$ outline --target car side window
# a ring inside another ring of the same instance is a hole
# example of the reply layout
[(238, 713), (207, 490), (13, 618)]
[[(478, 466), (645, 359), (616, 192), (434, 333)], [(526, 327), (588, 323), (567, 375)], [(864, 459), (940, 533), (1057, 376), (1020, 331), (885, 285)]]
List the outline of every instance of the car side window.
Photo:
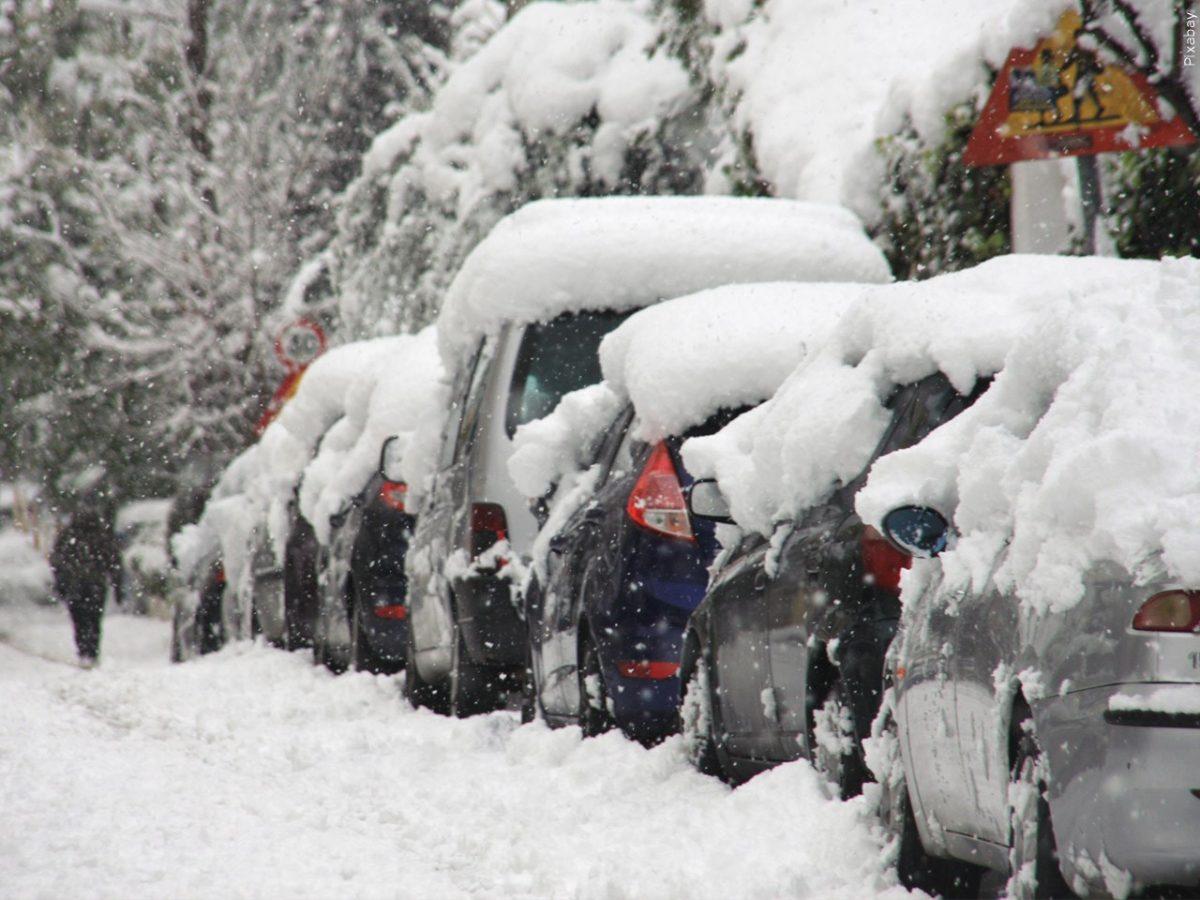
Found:
[(585, 457), (592, 464), (600, 464), (602, 468), (600, 483), (606, 483), (610, 477), (619, 477), (629, 470), (632, 464), (632, 452), (633, 412), (631, 407), (626, 407), (618, 415), (595, 443), (591, 451)]
[(481, 341), (467, 364), (456, 375), (451, 391), (451, 400), (442, 436), (438, 462), (439, 471), (451, 466), (457, 457), (460, 440), (467, 419), (466, 410), (479, 374), (487, 367), (483, 365), (485, 342)]
[(460, 460), (475, 437), (479, 424), (493, 359), (495, 354), (495, 340), (487, 340), (483, 344), (476, 358), (464, 404), (463, 412), (455, 442), (454, 461)]
[(880, 455), (916, 445), (938, 427), (952, 419), (975, 402), (990, 385), (991, 379), (979, 379), (969, 394), (964, 396), (957, 392), (944, 374), (939, 372), (924, 379), (916, 384), (915, 396), (906, 415), (902, 411), (900, 420), (887, 441)]

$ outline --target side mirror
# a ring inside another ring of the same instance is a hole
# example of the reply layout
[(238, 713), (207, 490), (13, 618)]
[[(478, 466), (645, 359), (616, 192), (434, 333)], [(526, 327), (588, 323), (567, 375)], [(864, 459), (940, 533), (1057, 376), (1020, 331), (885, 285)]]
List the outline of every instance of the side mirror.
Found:
[(402, 456), (403, 446), (398, 436), (390, 436), (383, 443), (380, 456), (379, 473), (383, 480), (391, 482), (400, 482), (404, 480), (401, 471)]
[(711, 479), (703, 479), (694, 482), (689, 489), (687, 495), (687, 503), (689, 512), (696, 518), (722, 523), (733, 523), (728, 503), (715, 480)]
[(882, 523), (883, 532), (891, 542), (908, 554), (917, 558), (934, 558), (947, 548), (951, 533), (951, 528), (946, 518), (936, 510), (927, 507), (913, 506), (903, 506), (892, 510), (884, 516)]

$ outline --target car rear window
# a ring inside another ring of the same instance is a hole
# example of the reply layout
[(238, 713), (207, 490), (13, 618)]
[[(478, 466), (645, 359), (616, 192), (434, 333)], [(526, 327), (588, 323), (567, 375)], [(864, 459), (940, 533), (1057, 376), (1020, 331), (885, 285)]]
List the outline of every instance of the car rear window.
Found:
[(597, 311), (563, 315), (547, 323), (538, 323), (526, 327), (520, 348), (509, 395), (506, 414), (507, 434), (512, 437), (519, 426), (543, 417), (551, 412), (565, 394), (598, 382), (602, 379), (597, 352), (601, 339), (629, 316), (630, 312)]

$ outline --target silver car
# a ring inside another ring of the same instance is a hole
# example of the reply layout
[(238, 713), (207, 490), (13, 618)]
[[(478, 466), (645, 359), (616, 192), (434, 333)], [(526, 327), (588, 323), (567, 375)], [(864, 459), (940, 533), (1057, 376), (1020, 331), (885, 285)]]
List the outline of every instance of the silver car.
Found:
[[(890, 765), (884, 751), (873, 760), (883, 786), (883, 811), (900, 839), (900, 874), (906, 883), (942, 893), (971, 893), (978, 872), (955, 863), (970, 863), (1009, 873), (1009, 896), (1127, 896), (1131, 891), (1167, 889), (1194, 897), (1200, 873), (1200, 592), (1162, 581), (1141, 585), (1116, 565), (1101, 564), (1087, 573), (1082, 600), (1066, 611), (1037, 611), (992, 584), (978, 594), (949, 589), (937, 573), (918, 596), (907, 596), (901, 631), (890, 653), (890, 707), (875, 725), (884, 732), (881, 748), (896, 747), (901, 765)], [(920, 507), (901, 507), (884, 518), (884, 530), (897, 545), (918, 556), (933, 557), (945, 546), (949, 528), (938, 512)]]

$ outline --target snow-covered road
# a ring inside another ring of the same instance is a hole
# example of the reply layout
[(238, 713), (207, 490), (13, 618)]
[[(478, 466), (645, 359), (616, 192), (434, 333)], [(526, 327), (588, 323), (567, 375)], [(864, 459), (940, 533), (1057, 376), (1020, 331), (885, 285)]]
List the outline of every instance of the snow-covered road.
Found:
[(325, 897), (852, 898), (908, 896), (885, 866), (883, 845), (863, 802), (829, 801), (809, 765), (786, 765), (734, 791), (689, 769), (676, 739), (649, 752), (615, 734), (584, 742), (575, 728), (553, 732), (538, 724), (522, 727), (510, 712), (459, 722), (410, 709), (400, 696), (398, 679), (356, 674), (335, 677), (310, 665), (307, 656), (246, 644), (177, 667), (167, 664), (168, 625), (120, 614), (107, 617), (101, 667), (85, 672), (73, 666), (67, 615), (58, 608), (0, 605), (0, 892), (5, 897)]

